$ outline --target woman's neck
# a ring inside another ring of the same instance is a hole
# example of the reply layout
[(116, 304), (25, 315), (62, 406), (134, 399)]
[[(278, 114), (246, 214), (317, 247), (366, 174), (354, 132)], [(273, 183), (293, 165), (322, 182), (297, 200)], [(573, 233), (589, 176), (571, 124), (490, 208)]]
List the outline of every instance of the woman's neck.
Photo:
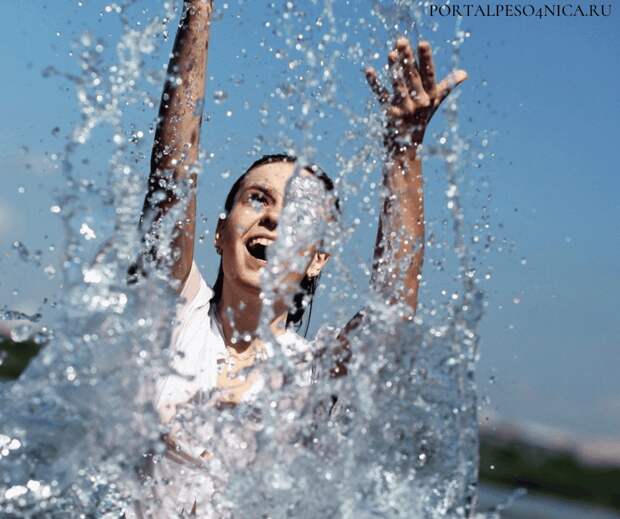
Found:
[[(259, 294), (242, 292), (223, 286), (221, 297), (216, 309), (217, 316), (221, 324), (225, 343), (229, 347), (233, 348), (240, 354), (259, 340), (256, 336), (260, 321), (262, 309), (262, 302)], [(274, 317), (269, 325), (272, 333), (276, 336), (286, 332), (287, 308), (283, 305), (277, 305)], [(232, 342), (235, 336), (237, 341)]]

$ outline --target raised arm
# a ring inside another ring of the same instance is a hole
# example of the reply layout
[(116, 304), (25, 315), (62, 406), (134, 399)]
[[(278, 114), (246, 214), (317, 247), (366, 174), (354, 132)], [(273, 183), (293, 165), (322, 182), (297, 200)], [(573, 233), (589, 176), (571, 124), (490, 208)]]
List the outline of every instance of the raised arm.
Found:
[(433, 114), (452, 89), (467, 78), (467, 74), (461, 70), (454, 71), (440, 82), (436, 83), (431, 47), (428, 42), (423, 41), (419, 43), (417, 61), (407, 38), (399, 38), (394, 49), (388, 55), (388, 62), (392, 80), (392, 94), (380, 83), (373, 68), (366, 69), (366, 77), (373, 91), (386, 112), (387, 122), (385, 137), (386, 157), (383, 180), (385, 192), (378, 230), (374, 256), (372, 281), (375, 289), (383, 295), (386, 301), (405, 301), (411, 310), (406, 317), (410, 318), (416, 311), (424, 250), (424, 204), (421, 162), (418, 152), (428, 124)]
[[(161, 100), (151, 160), (151, 171), (140, 225), (144, 235), (147, 260), (159, 262), (169, 260), (172, 276), (179, 281), (179, 291), (188, 276), (192, 264), (194, 248), (196, 203), (196, 173), (191, 170), (198, 157), (199, 142), (204, 94), (212, 0), (184, 0), (183, 10), (167, 71), (167, 77)], [(174, 233), (165, 233), (162, 228), (163, 217), (180, 202), (183, 210), (174, 223)], [(164, 235), (172, 241), (163, 244)], [(189, 193), (189, 198), (183, 198), (183, 193)]]
[[(383, 178), (384, 196), (374, 253), (372, 282), (374, 287), (390, 304), (403, 300), (410, 309), (403, 317), (406, 321), (414, 316), (417, 307), (418, 293), (424, 251), (424, 205), (421, 161), (418, 152), (428, 124), (433, 114), (452, 89), (467, 78), (466, 72), (458, 69), (436, 84), (431, 48), (428, 42), (419, 42), (417, 62), (407, 38), (399, 38), (394, 49), (388, 55), (388, 63), (392, 80), (392, 93), (379, 82), (376, 71), (370, 67), (366, 69), (366, 76), (371, 88), (386, 112), (387, 122), (384, 140), (386, 151), (386, 159)], [(335, 377), (345, 375), (350, 358), (349, 335), (364, 322), (369, 310), (362, 308), (339, 333), (337, 343), (333, 351), (334, 366), (330, 374)]]

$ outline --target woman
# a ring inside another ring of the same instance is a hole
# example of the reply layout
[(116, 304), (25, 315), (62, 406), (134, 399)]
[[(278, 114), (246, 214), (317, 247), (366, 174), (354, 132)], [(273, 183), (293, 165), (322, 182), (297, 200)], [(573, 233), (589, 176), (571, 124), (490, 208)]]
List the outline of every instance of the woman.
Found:
[[(218, 278), (212, 290), (204, 281), (194, 261), (197, 174), (192, 169), (198, 157), (198, 144), (202, 115), (200, 104), (205, 92), (205, 76), (212, 5), (211, 0), (185, 0), (183, 17), (178, 29), (168, 70), (169, 78), (164, 89), (152, 157), (149, 187), (141, 223), (152, 261), (159, 262), (169, 258), (169, 267), (183, 302), (173, 336), (173, 348), (177, 355), (173, 363), (179, 375), (167, 377), (160, 386), (157, 405), (164, 423), (172, 420), (178, 409), (200, 392), (221, 388), (219, 400), (234, 403), (250, 398), (262, 387), (259, 375), (237, 376), (242, 369), (245, 374), (258, 358), (271, 354), (256, 333), (262, 309), (260, 274), (266, 264), (266, 249), (276, 240), (286, 185), (296, 167), (295, 158), (284, 155), (268, 156), (254, 163), (234, 185), (225, 203), (226, 217), (218, 222), (214, 244), (221, 261)], [(385, 197), (378, 228), (373, 265), (373, 286), (387, 302), (405, 301), (409, 310), (403, 318), (411, 319), (416, 309), (424, 243), (423, 184), (418, 150), (430, 118), (452, 89), (467, 78), (465, 71), (455, 71), (437, 84), (429, 43), (419, 43), (417, 60), (408, 41), (401, 37), (387, 57), (392, 77), (392, 92), (381, 85), (373, 68), (366, 69), (366, 78), (386, 114), (384, 186), (390, 195)], [(286, 294), (273, 300), (271, 331), (285, 350), (298, 351), (310, 347), (291, 328), (299, 322), (316, 286), (316, 280), (329, 259), (318, 243), (304, 250), (306, 260), (303, 272), (290, 272), (286, 284), (294, 290), (293, 305), (287, 304)], [(333, 191), (333, 183), (317, 166), (302, 165), (301, 175), (318, 179), (327, 193)], [(169, 436), (170, 456), (188, 460), (196, 456), (208, 456), (207, 452), (188, 452)], [(162, 224), (174, 211), (175, 228), (172, 243), (161, 243)], [(340, 332), (339, 339), (346, 345), (346, 333), (360, 321), (362, 311)], [(347, 373), (343, 362), (333, 368), (333, 376)]]

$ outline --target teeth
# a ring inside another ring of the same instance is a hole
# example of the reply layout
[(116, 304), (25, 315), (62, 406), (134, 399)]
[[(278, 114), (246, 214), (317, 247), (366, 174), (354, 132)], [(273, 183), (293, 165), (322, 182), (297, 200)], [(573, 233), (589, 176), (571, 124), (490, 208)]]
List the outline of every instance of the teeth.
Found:
[(256, 237), (258, 238), (253, 238), (249, 241), (248, 245), (251, 246), (259, 245), (266, 246), (266, 247), (272, 244), (273, 240), (266, 238), (260, 237)]

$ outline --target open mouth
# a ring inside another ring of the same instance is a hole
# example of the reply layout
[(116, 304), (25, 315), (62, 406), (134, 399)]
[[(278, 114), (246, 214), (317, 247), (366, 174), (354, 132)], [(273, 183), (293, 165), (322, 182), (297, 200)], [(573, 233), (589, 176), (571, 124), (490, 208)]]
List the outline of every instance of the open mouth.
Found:
[(246, 247), (250, 255), (255, 258), (262, 261), (267, 261), (267, 249), (270, 244), (271, 246), (272, 240), (265, 238), (252, 238), (246, 243)]

